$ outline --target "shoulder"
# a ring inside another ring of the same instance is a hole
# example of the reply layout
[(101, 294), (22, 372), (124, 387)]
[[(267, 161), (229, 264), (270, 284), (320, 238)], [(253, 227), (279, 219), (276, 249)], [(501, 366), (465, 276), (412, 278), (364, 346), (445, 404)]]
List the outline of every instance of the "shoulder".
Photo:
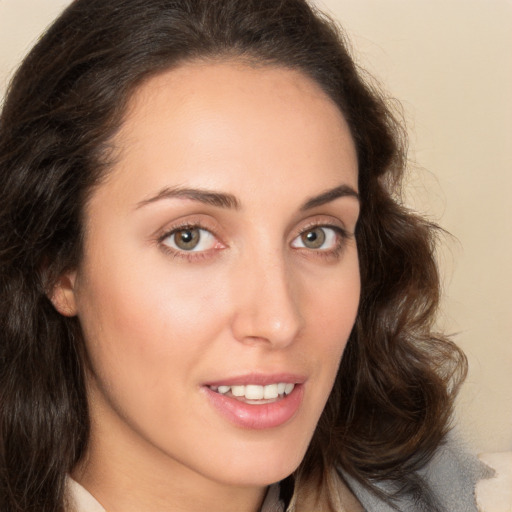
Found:
[(492, 471), (474, 456), (464, 449), (461, 443), (450, 440), (440, 447), (431, 461), (419, 473), (424, 478), (435, 497), (439, 502), (441, 511), (458, 511), (462, 512), (477, 511), (475, 492), (477, 482), (492, 476)]
[(385, 481), (377, 483), (376, 487), (385, 495), (392, 496), (399, 492), (399, 497), (387, 503), (385, 499), (377, 495), (347, 475), (341, 470), (342, 475), (349, 485), (351, 489), (367, 511), (390, 512), (398, 510), (405, 512), (477, 512), (475, 493), (476, 484), (479, 480), (487, 478), (492, 475), (492, 471), (474, 456), (470, 454), (458, 443), (451, 439), (439, 447), (434, 456), (421, 470), (411, 474), (407, 480), (398, 485), (394, 482)]

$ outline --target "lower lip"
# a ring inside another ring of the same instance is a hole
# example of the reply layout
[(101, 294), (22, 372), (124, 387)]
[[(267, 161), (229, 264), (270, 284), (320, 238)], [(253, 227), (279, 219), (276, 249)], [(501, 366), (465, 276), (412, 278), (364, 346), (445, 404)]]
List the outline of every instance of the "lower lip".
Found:
[(302, 384), (296, 384), (292, 392), (281, 399), (275, 402), (258, 405), (259, 404), (248, 404), (231, 397), (226, 396), (216, 392), (205, 386), (204, 389), (210, 401), (216, 410), (229, 421), (239, 427), (258, 430), (267, 429), (278, 427), (284, 424), (293, 418), (297, 412), (302, 402), (304, 390)]

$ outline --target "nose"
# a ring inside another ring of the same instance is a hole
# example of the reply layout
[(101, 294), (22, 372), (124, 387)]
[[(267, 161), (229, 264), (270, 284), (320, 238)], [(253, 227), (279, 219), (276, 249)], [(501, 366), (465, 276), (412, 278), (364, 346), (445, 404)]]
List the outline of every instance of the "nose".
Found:
[(261, 257), (256, 261), (252, 260), (243, 262), (238, 270), (233, 292), (234, 313), (232, 319), (232, 333), (237, 341), (248, 344), (266, 343), (273, 348), (285, 348), (296, 339), (303, 327), (303, 318), (301, 311), (298, 290), (291, 271), (283, 259), (276, 255), (270, 255), (266, 258)]

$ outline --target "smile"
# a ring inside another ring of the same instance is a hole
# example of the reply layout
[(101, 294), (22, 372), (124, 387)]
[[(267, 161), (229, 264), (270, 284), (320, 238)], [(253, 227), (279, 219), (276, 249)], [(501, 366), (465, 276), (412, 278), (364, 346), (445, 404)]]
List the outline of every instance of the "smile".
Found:
[(285, 424), (296, 415), (301, 406), (304, 394), (304, 377), (294, 377), (282, 375), (273, 381), (268, 377), (246, 377), (233, 379), (233, 382), (219, 382), (207, 384), (202, 387), (211, 405), (224, 419), (238, 427), (257, 430), (275, 428)]
[(240, 400), (249, 403), (270, 403), (290, 394), (296, 385), (293, 383), (280, 382), (266, 385), (249, 384), (247, 385), (236, 385), (230, 386), (226, 385), (214, 386), (208, 386), (211, 390), (220, 394)]

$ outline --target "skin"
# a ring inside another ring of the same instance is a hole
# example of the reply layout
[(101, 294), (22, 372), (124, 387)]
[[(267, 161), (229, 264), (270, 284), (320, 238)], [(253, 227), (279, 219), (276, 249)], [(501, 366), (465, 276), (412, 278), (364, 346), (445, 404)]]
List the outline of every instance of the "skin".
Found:
[[(188, 63), (146, 81), (133, 95), (122, 127), (113, 140), (119, 156), (106, 180), (95, 190), (87, 206), (85, 248), (80, 268), (62, 277), (52, 299), (63, 315), (79, 315), (89, 360), (87, 382), (92, 428), (87, 454), (73, 474), (110, 512), (153, 511), (254, 511), (259, 509), (267, 486), (289, 475), (300, 463), (328, 397), (357, 311), (361, 284), (354, 235), (360, 204), (354, 195), (326, 198), (304, 209), (309, 200), (341, 186), (357, 191), (357, 159), (351, 135), (340, 111), (314, 82), (295, 70), (228, 62)], [(304, 378), (302, 403), (291, 419), (276, 427), (264, 429), (241, 428), (211, 406), (203, 384), (246, 374), (276, 374), (284, 371)], [(185, 225), (201, 227), (202, 242), (192, 251), (180, 250), (171, 232)], [(229, 194), (231, 205), (207, 204), (195, 196), (161, 194), (176, 187)], [(314, 231), (328, 237), (321, 247), (306, 246), (302, 235)]]

